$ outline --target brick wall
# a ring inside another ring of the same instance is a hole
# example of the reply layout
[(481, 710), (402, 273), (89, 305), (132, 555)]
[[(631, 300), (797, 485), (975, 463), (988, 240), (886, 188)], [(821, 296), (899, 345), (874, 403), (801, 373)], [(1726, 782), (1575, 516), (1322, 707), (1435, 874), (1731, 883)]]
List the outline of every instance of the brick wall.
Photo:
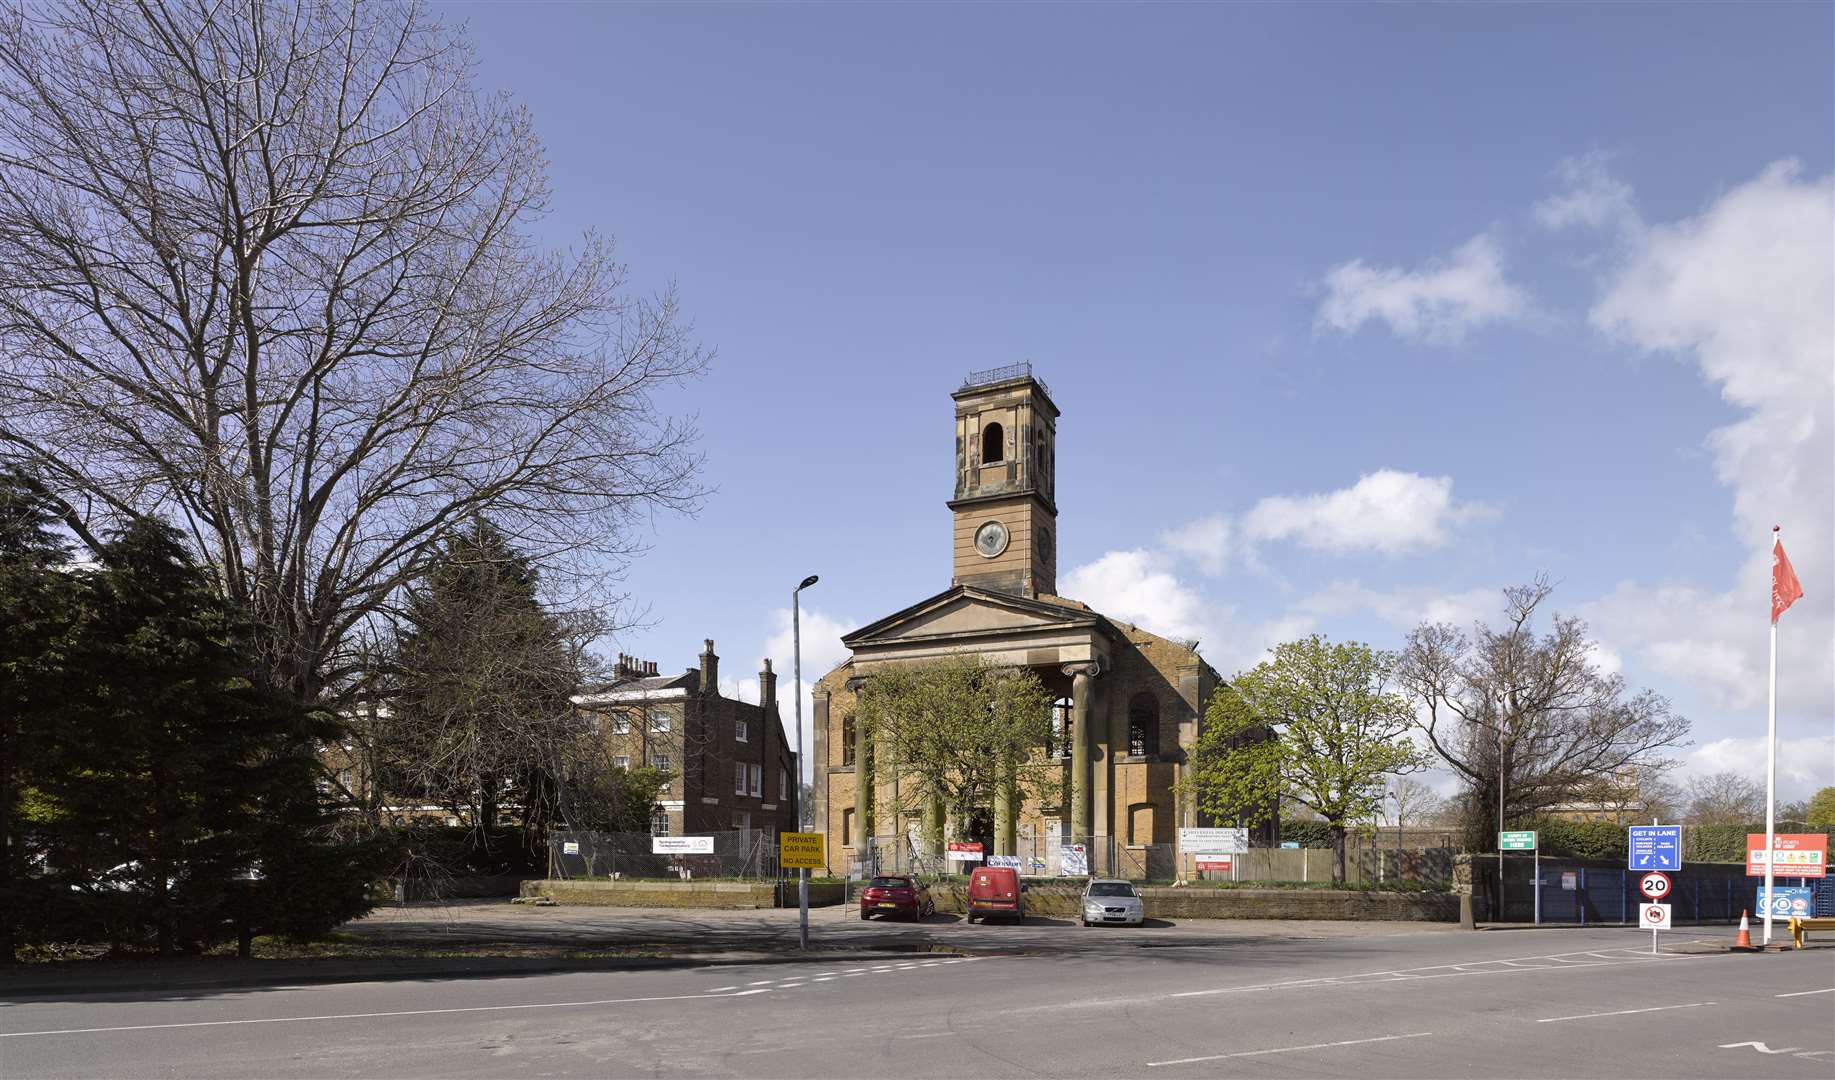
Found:
[[(533, 880), (522, 883), (523, 896), (548, 896), (560, 904), (588, 906), (726, 909), (761, 909), (798, 904), (794, 884), (784, 889), (781, 897), (775, 882), (629, 881), (589, 881)], [(810, 883), (809, 890), (811, 906), (826, 906), (843, 902), (842, 887), (839, 883)]]

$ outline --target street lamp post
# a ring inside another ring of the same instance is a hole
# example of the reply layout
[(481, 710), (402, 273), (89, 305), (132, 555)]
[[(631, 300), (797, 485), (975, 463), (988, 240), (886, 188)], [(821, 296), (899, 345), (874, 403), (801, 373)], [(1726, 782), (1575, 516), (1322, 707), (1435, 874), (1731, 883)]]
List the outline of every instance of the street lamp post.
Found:
[[(800, 652), (800, 591), (818, 583), (818, 576), (812, 574), (805, 578), (793, 591), (793, 695), (796, 738), (794, 756), (796, 772), (797, 796), (795, 801), (797, 822), (795, 830), (801, 832), (804, 812), (802, 801), (802, 742)], [(798, 867), (799, 919), (799, 948), (807, 950), (809, 943), (808, 920), (808, 867)]]

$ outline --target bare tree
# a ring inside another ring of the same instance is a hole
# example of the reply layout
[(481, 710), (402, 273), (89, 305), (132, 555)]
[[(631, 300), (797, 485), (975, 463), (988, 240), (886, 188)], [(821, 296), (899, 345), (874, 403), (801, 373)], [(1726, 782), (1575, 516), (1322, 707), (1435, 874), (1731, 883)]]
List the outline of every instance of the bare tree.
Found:
[(1537, 636), (1532, 620), (1553, 586), (1540, 576), (1532, 584), (1505, 589), (1506, 615), (1502, 630), (1476, 624), (1470, 636), (1447, 624), (1424, 624), (1409, 635), (1399, 676), (1420, 707), (1420, 725), (1433, 748), (1470, 785), (1476, 833), (1498, 808), (1499, 784), (1503, 784), (1505, 821), (1528, 816), (1568, 801), (1587, 786), (1637, 766), (1658, 765), (1665, 750), (1684, 745), (1690, 722), (1673, 712), (1666, 698), (1649, 690), (1628, 694), (1622, 675), (1602, 671), (1592, 659), (1594, 646), (1581, 619), (1554, 615), (1548, 633)]
[(1722, 771), (1710, 775), (1694, 777), (1687, 783), (1688, 819), (1691, 824), (1721, 824), (1744, 825), (1763, 821), (1765, 816), (1764, 787), (1742, 774), (1732, 771)]
[(539, 562), (616, 573), (633, 551), (632, 524), (658, 507), (690, 507), (698, 496), (691, 427), (661, 415), (652, 395), (704, 367), (671, 295), (633, 298), (608, 243), (590, 234), (572, 254), (546, 252), (530, 235), (549, 198), (542, 151), (527, 115), (504, 97), (478, 92), (468, 49), (416, 4), (257, 3), (253, 0), (70, 0), (0, 10), (0, 460), (33, 471), (86, 543), (109, 521), (158, 511), (182, 523), (222, 584), (262, 627), (264, 676), (305, 700), (321, 699), (357, 669), (352, 633), (391, 605), (455, 526), (483, 513)]
[(1404, 830), (1410, 826), (1420, 826), (1438, 822), (1445, 817), (1448, 800), (1428, 784), (1407, 776), (1395, 776), (1388, 782), (1388, 800), (1393, 806), (1396, 825)]

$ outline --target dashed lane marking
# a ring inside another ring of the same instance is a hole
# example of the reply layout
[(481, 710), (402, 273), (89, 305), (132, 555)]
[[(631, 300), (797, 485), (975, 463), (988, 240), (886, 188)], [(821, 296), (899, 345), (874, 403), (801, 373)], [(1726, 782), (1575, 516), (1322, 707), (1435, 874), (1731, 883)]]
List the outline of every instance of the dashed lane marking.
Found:
[(737, 985), (716, 988), (712, 988), (706, 991), (708, 993), (718, 993), (740, 989)]
[(1544, 1023), (1629, 1015), (1690, 1008), (1714, 1006), (1715, 1002), (1690, 1003), (1585, 1014), (1539, 1019), (1537, 1023)]
[(1147, 1067), (1159, 1067), (1221, 1060), (1235, 1058), (1259, 1056), (1383, 1042), (1432, 1036), (1431, 1033), (1412, 1033), (1288, 1047), (1256, 1050), (1147, 1063)]
[(1835, 993), (1835, 988), (1822, 989), (1780, 994), (1774, 995), (1775, 997), (1784, 998), (1829, 993)]
[(1502, 974), (1517, 974), (1654, 963), (1675, 963), (1708, 958), (1702, 954), (1651, 958), (1649, 954), (1628, 950), (1611, 959), (1578, 960), (1573, 957), (1599, 955), (1591, 953), (1550, 954), (1494, 960), (1431, 965), (1410, 969), (1400, 969), (1181, 992), (1167, 996), (1177, 998), (1304, 987), (1308, 988)]
[(634, 998), (430, 1009), (207, 1021), (16, 1032), (0, 1032), (0, 1039), (25, 1037), (200, 1028), (206, 1027), (311, 1022), (416, 1016), (445, 1015), (524, 1010), (594, 1007), (612, 1005), (680, 1001), (715, 1001), (766, 993), (769, 989), (755, 989), (715, 998), (704, 994), (655, 996)]

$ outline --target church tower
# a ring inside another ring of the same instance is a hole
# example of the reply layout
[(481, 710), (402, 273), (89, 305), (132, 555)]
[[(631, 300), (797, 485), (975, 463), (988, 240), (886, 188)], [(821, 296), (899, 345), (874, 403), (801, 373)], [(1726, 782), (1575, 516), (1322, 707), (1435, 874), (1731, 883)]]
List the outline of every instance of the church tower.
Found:
[(973, 373), (954, 394), (956, 433), (956, 477), (954, 497), (947, 503), (953, 514), (954, 536), (952, 585), (961, 584), (1028, 597), (1055, 594), (1056, 540), (1055, 473), (1055, 421), (1059, 414), (1046, 386), (1032, 375), (1030, 363)]

